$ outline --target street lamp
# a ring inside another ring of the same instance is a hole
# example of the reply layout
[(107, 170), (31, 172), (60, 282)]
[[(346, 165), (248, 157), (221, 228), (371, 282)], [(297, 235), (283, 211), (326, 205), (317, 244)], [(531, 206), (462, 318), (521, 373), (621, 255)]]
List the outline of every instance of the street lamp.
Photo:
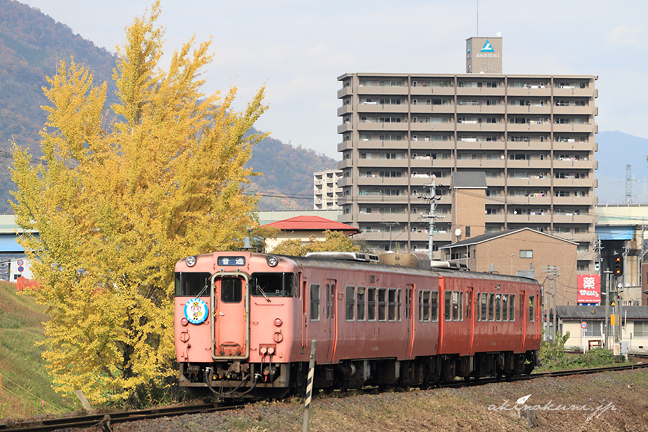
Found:
[(514, 254), (511, 254), (511, 269), (510, 274), (513, 275), (513, 260)]

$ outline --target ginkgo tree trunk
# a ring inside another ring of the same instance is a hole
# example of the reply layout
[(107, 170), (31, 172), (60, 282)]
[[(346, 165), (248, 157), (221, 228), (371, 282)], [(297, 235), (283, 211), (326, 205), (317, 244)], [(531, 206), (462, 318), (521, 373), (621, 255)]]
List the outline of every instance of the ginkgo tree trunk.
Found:
[(118, 49), (118, 63), (113, 76), (117, 86), (119, 103), (106, 107), (106, 85), (95, 86), (90, 72), (73, 61), (62, 63), (44, 91), (51, 104), (45, 107), (49, 118), (41, 133), (43, 156), (39, 164), (31, 164), (31, 155), (14, 144), (13, 178), (18, 188), (13, 193), (17, 224), (28, 232), (18, 240), (32, 260), (32, 270), (41, 287), (31, 292), (39, 302), (47, 305), (51, 320), (46, 322), (45, 359), (57, 390), (71, 396), (80, 388), (93, 403), (119, 402), (134, 394), (142, 394), (177, 372), (173, 368), (173, 267), (176, 261), (188, 255), (239, 247), (252, 224), (251, 213), (256, 200), (244, 192), (251, 170), (245, 168), (253, 145), (264, 136), (246, 134), (265, 109), (263, 87), (240, 113), (232, 108), (237, 88), (230, 88), (226, 94), (202, 94), (200, 72), (212, 59), (207, 42), (197, 44), (193, 39), (173, 54), (165, 71), (161, 66), (163, 30), (155, 25), (160, 12), (159, 3), (154, 4), (149, 15), (136, 19), (126, 30), (127, 42)]

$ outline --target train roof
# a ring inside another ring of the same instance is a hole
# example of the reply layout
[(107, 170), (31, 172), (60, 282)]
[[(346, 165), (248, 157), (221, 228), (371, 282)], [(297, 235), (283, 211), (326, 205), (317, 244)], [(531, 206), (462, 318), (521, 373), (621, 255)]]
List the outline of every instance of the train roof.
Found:
[[(476, 272), (452, 268), (434, 267), (430, 269), (425, 269), (390, 265), (364, 261), (359, 261), (329, 257), (320, 256), (300, 257), (281, 255), (275, 255), (287, 259), (292, 260), (295, 264), (300, 266), (323, 267), (340, 269), (370, 271), (377, 272), (387, 272), (401, 274), (414, 274), (426, 276), (437, 276), (467, 278), (474, 278), (496, 280), (506, 280), (536, 284), (540, 283), (535, 279), (521, 276), (505, 275), (494, 273), (490, 273)], [(266, 256), (274, 254), (258, 254)]]

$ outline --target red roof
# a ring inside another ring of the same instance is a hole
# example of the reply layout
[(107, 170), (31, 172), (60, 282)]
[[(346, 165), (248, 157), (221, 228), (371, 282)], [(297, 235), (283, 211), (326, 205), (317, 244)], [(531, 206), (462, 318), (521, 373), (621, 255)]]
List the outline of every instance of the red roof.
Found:
[(355, 227), (345, 224), (317, 216), (299, 216), (291, 218), (267, 224), (262, 226), (271, 226), (286, 231), (325, 231), (323, 230), (340, 231), (354, 233), (359, 233), (362, 231)]

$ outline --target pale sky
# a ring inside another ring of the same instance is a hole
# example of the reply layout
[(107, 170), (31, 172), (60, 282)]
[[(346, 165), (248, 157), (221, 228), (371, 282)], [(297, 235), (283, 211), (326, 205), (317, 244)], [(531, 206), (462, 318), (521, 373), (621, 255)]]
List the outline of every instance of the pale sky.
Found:
[[(257, 123), (257, 128), (286, 143), (311, 149), (339, 160), (336, 108), (340, 106), (335, 94), (341, 86), (336, 78), (344, 73), (363, 72), (425, 73), (465, 73), (465, 39), (477, 35), (477, 0), (373, 1), (336, 0), (316, 1), (267, 0), (263, 1), (180, 0), (162, 0), (162, 13), (159, 23), (166, 28), (166, 54), (176, 50), (195, 33), (199, 42), (213, 36), (212, 50), (216, 59), (205, 72), (206, 91), (225, 90), (232, 84), (238, 85), (240, 108), (262, 84), (267, 86), (266, 100), (270, 108)], [(503, 72), (507, 74), (584, 74), (597, 76), (599, 114), (596, 120), (600, 131), (616, 130), (648, 139), (648, 57), (646, 53), (648, 4), (645, 0), (614, 1), (594, 0), (480, 0), (479, 5), (479, 36), (494, 36), (500, 31), (503, 38)], [(116, 45), (124, 43), (124, 29), (134, 17), (143, 15), (154, 0), (21, 0), (69, 27), (75, 33), (114, 53)]]

